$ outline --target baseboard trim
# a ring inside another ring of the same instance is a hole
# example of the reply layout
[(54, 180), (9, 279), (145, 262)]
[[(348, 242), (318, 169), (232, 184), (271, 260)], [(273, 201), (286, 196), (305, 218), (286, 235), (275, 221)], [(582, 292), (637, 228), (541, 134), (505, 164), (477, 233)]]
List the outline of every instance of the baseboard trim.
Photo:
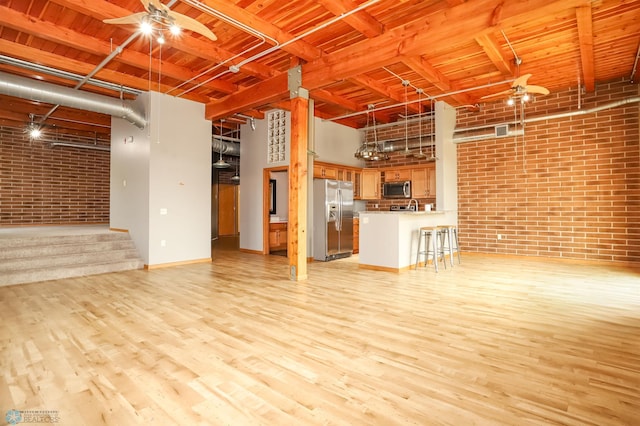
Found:
[(126, 229), (116, 228), (111, 228), (110, 226), (109, 231), (118, 232), (128, 233), (130, 232)]
[(404, 272), (410, 270), (411, 266), (407, 266), (402, 268), (396, 268), (380, 266), (376, 265), (360, 264), (357, 266), (361, 269), (366, 269), (370, 270), (388, 272), (399, 273)]
[(210, 256), (209, 258), (197, 259), (185, 261), (174, 262), (159, 264), (149, 265), (145, 264), (144, 267), (145, 270), (159, 269), (162, 268), (179, 266), (192, 264), (213, 262)]
[(256, 254), (263, 255), (266, 254), (261, 251), (256, 250), (252, 250), (240, 248), (239, 251), (243, 253)]
[(605, 264), (620, 267), (631, 267), (635, 269), (640, 267), (639, 262), (627, 261), (615, 261), (591, 259), (582, 259), (559, 257), (549, 257), (498, 253), (476, 252), (461, 251), (461, 257), (463, 260), (465, 256), (474, 256), (493, 257), (507, 259), (524, 259), (548, 263), (549, 262), (553, 262), (569, 264), (584, 265), (601, 265)]

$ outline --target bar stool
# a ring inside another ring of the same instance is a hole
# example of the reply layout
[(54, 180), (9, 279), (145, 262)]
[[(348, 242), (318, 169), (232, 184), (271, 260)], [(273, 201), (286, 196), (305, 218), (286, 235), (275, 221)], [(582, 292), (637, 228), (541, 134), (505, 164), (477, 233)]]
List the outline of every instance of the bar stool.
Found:
[[(460, 253), (458, 241), (457, 228), (455, 225), (442, 225), (438, 226), (442, 231), (443, 243), (442, 251), (444, 256), (445, 251), (449, 253), (451, 267), (455, 266), (454, 265), (453, 259), (454, 255), (454, 251), (458, 256), (458, 262), (460, 265)], [(446, 241), (447, 245), (445, 247), (443, 242)]]
[[(418, 268), (420, 255), (425, 255), (425, 267), (427, 264), (431, 254), (436, 273), (438, 269), (439, 258), (441, 257), (446, 270), (446, 260), (444, 256), (444, 247), (443, 234), (444, 228), (435, 226), (437, 227), (423, 227), (419, 228), (418, 245), (416, 259), (416, 269)], [(425, 249), (421, 251), (421, 243), (424, 238), (425, 242)]]

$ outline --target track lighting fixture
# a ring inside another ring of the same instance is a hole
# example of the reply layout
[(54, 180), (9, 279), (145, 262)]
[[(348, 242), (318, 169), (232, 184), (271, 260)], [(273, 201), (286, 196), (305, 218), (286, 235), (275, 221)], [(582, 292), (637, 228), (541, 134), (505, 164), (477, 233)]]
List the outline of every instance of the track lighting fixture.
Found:
[(27, 126), (27, 130), (26, 130), (29, 135), (30, 140), (35, 140), (39, 139), (42, 135), (42, 130), (40, 125), (34, 122), (34, 114), (29, 114), (30, 123)]

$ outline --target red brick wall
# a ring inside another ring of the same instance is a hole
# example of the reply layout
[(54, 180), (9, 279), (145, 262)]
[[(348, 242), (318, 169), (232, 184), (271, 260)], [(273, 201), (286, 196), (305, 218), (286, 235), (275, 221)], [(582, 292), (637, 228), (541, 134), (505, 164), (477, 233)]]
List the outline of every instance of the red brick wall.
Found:
[[(524, 137), (513, 137), (458, 144), (458, 178), (460, 243), (463, 251), (608, 261), (640, 261), (640, 134), (639, 130), (640, 110), (638, 102), (595, 113), (526, 124)], [(526, 118), (578, 110), (578, 93), (575, 89), (542, 97), (527, 105), (525, 112)], [(582, 110), (631, 97), (637, 97), (640, 93), (638, 85), (618, 81), (599, 85), (595, 92), (582, 95)], [(499, 102), (482, 105), (480, 112), (458, 111), (458, 127), (462, 128), (513, 120), (514, 109)], [(503, 235), (505, 239), (497, 240), (497, 234)]]
[(110, 152), (64, 147), (51, 147), (49, 142), (30, 141), (21, 128), (0, 127), (0, 226), (56, 224), (95, 223), (109, 223), (109, 188)]

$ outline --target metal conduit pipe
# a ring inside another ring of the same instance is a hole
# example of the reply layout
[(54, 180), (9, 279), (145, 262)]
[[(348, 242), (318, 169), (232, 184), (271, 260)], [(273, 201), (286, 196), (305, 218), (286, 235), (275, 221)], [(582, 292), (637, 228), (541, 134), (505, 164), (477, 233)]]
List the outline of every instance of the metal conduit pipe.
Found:
[(147, 123), (143, 113), (134, 109), (131, 102), (89, 92), (82, 92), (74, 89), (0, 72), (0, 94), (58, 105), (105, 114), (125, 119), (140, 129), (144, 129)]
[[(633, 103), (640, 103), (640, 96), (636, 96), (587, 109), (554, 114), (537, 117), (531, 117), (524, 120), (527, 123), (563, 118), (589, 114)], [(496, 126), (503, 125), (506, 123), (495, 124), (466, 128), (458, 128), (454, 129), (453, 143), (461, 143), (491, 139), (497, 139), (495, 131), (490, 133), (463, 135), (459, 134), (489, 128), (495, 129)], [(400, 151), (405, 149), (405, 139), (402, 138), (383, 141), (379, 141), (383, 152), (391, 152)], [(521, 129), (508, 130), (507, 135), (498, 137), (500, 138), (507, 137), (522, 136), (526, 133)], [(431, 147), (433, 134), (423, 134), (422, 148)], [(408, 145), (409, 149), (416, 149), (420, 147), (419, 138), (413, 137), (409, 139)], [(400, 125), (404, 124), (404, 122), (392, 124)], [(521, 124), (519, 122), (508, 124)]]
[(572, 111), (564, 113), (552, 114), (552, 115), (537, 117), (526, 118), (524, 121), (526, 123), (570, 117), (581, 115), (589, 114), (597, 112), (604, 110), (618, 107), (627, 104), (640, 102), (640, 96), (635, 96), (637, 97), (632, 97), (613, 102), (588, 109)]

